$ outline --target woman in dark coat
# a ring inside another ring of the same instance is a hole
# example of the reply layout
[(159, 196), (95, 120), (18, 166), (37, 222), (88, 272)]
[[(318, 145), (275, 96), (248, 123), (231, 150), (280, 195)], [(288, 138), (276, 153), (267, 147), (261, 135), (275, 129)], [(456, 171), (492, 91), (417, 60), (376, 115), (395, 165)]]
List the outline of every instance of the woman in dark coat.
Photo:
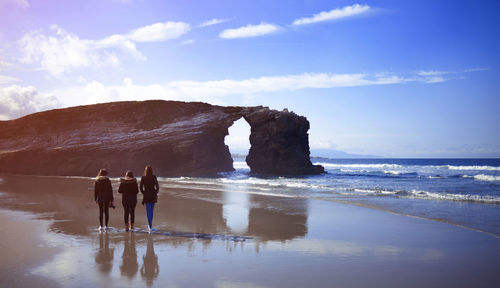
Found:
[(143, 195), (143, 202), (146, 206), (146, 210), (147, 214), (149, 232), (154, 231), (152, 226), (154, 206), (157, 201), (157, 196), (159, 189), (158, 181), (155, 175), (153, 175), (152, 167), (149, 165), (145, 167), (144, 176), (142, 176), (140, 183), (140, 190)]
[[(118, 192), (122, 194), (122, 204), (124, 208), (124, 217), (125, 229), (126, 231), (133, 230), (134, 228), (135, 213), (135, 209), (137, 202), (137, 195), (139, 191), (137, 182), (134, 176), (132, 171), (127, 171), (125, 177), (120, 179), (120, 184)], [(130, 227), (129, 224), (129, 215), (130, 217)]]
[[(109, 218), (109, 211), (110, 203), (112, 203), (114, 199), (113, 195), (111, 182), (107, 175), (108, 175), (107, 169), (102, 168), (99, 172), (96, 178), (95, 185), (95, 189), (94, 198), (95, 202), (99, 205), (99, 218), (100, 224), (99, 231), (109, 230), (108, 224)], [(103, 224), (103, 213), (105, 216), (105, 227)]]

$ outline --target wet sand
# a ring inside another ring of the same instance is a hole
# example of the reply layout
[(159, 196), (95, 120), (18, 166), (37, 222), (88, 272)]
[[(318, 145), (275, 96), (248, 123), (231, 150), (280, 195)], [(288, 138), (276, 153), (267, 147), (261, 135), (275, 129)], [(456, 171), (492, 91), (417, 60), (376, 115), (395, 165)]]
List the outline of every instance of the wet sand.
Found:
[[(93, 180), (85, 178), (16, 176), (2, 175), (0, 179), (0, 229), (5, 232), (0, 238), (0, 287), (30, 287), (35, 285), (45, 287), (141, 287), (145, 286), (160, 287), (499, 287), (500, 281), (500, 239), (490, 235), (439, 222), (393, 214), (363, 207), (317, 200), (246, 194), (228, 187), (173, 187), (163, 181), (154, 221), (158, 232), (151, 234), (146, 233), (145, 208), (138, 203), (136, 211), (136, 233), (126, 233), (123, 228), (123, 210), (120, 196), (116, 195), (116, 209), (111, 211), (110, 232), (98, 233), (98, 207), (93, 201)], [(119, 182), (113, 181), (115, 192)]]

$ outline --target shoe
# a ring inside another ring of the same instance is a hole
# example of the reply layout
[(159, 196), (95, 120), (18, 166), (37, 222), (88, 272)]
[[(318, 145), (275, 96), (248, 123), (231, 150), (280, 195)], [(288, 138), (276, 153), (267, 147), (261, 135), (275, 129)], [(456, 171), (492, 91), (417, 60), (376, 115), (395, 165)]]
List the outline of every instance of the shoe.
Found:
[(133, 233), (134, 229), (134, 223), (131, 223), (130, 226), (130, 231), (132, 231)]
[(108, 231), (110, 230), (110, 227), (108, 226), (106, 226), (105, 230)]
[(99, 225), (98, 231), (100, 232), (104, 230), (104, 227), (100, 226)]

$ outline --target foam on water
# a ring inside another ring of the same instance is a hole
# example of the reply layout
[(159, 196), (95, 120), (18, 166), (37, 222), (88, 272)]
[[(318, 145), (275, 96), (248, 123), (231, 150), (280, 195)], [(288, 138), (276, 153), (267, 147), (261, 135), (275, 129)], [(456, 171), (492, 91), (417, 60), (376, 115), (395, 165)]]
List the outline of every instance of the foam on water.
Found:
[(488, 175), (482, 174), (478, 174), (480, 175), (474, 175), (473, 178), (477, 180), (484, 181), (500, 181), (500, 176)]
[(490, 166), (459, 166), (447, 165), (443, 167), (445, 167), (450, 170), (472, 170), (479, 171), (483, 170), (490, 171), (500, 171), (500, 167)]
[(321, 165), (326, 168), (366, 168), (387, 169), (395, 169), (404, 167), (402, 165), (394, 164), (341, 164), (333, 163), (319, 162), (315, 162), (314, 165)]

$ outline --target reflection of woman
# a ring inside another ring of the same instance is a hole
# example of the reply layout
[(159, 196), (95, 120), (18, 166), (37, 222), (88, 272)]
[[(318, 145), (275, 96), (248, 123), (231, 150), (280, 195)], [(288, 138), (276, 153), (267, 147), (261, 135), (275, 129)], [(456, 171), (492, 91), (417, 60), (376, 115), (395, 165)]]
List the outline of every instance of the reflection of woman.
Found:
[(153, 213), (155, 204), (157, 201), (157, 195), (159, 190), (159, 186), (155, 175), (153, 175), (152, 167), (149, 165), (145, 167), (144, 176), (142, 176), (140, 183), (140, 191), (144, 194), (143, 198), (143, 202), (146, 206), (146, 208), (148, 223), (149, 232), (153, 231), (152, 223), (153, 219)]
[[(124, 210), (124, 217), (125, 229), (126, 231), (133, 230), (134, 228), (135, 212), (135, 208), (137, 203), (138, 185), (136, 179), (135, 179), (132, 171), (127, 171), (125, 177), (120, 179), (120, 184), (118, 192), (122, 194), (122, 203)], [(129, 215), (130, 217), (130, 227), (129, 224)]]
[(114, 251), (114, 249), (110, 249), (109, 246), (109, 238), (107, 233), (103, 233), (99, 235), (99, 248), (96, 254), (95, 259), (96, 264), (98, 264), (99, 271), (106, 274), (111, 272), (113, 263)]
[[(108, 230), (109, 212), (110, 203), (114, 201), (111, 183), (109, 179), (107, 170), (103, 168), (99, 172), (96, 178), (95, 185), (95, 189), (94, 198), (95, 202), (99, 205), (99, 218), (100, 224), (99, 231), (103, 231), (104, 229)], [(103, 224), (103, 213), (105, 216), (105, 227)]]
[(156, 278), (158, 276), (159, 272), (158, 258), (154, 251), (154, 245), (153, 240), (151, 235), (148, 238), (146, 254), (143, 257), (143, 264), (141, 268), (141, 275), (145, 280), (148, 286), (152, 286), (153, 282)]
[(134, 233), (126, 234), (125, 237), (124, 247), (122, 257), (122, 264), (120, 267), (121, 274), (130, 278), (133, 278), (136, 274), (138, 270), (138, 266), (136, 249), (135, 242), (135, 237)]

